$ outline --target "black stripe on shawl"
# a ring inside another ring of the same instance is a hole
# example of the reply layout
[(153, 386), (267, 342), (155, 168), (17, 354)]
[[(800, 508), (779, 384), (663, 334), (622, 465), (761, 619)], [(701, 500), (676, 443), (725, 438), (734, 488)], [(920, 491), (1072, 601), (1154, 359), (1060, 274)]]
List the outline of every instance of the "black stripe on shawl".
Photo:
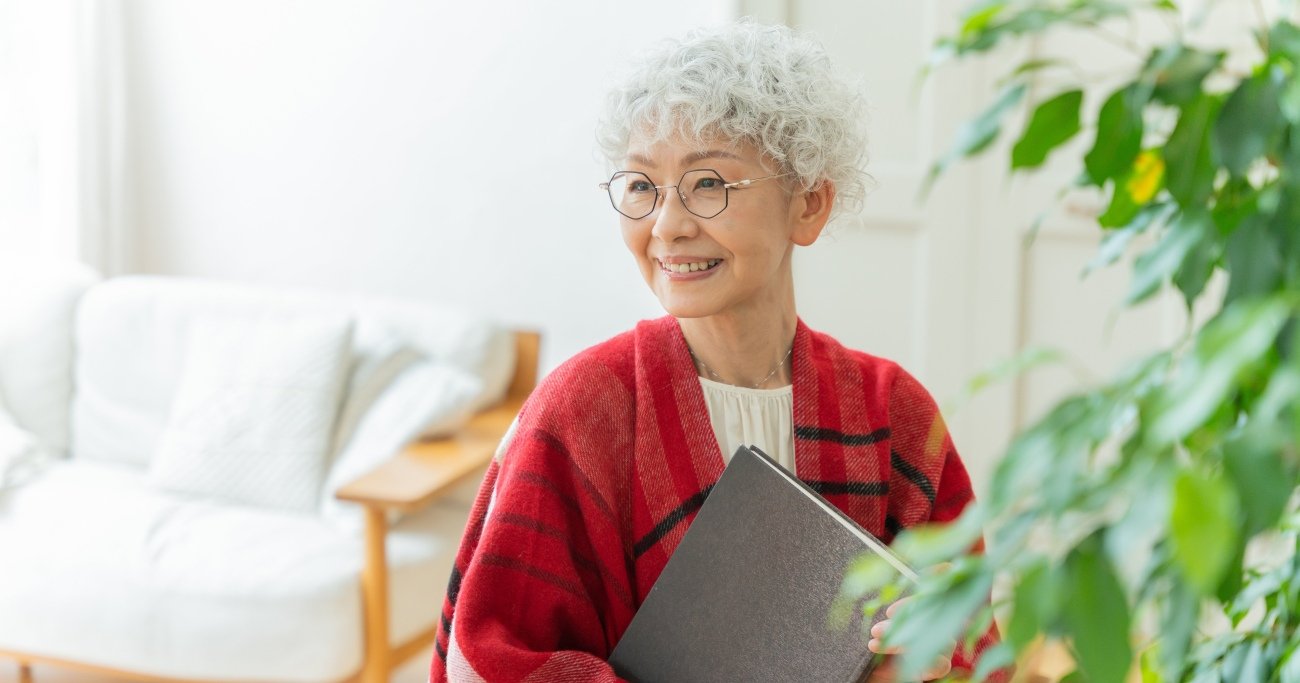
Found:
[(461, 585), (462, 576), (457, 566), (453, 565), (451, 571), (448, 588), (447, 595), (449, 603), (454, 607), (456, 603)]
[(520, 560), (493, 553), (484, 553), (481, 559), (482, 563), (516, 571), (558, 587), (585, 601), (589, 599), (582, 587), (559, 575), (549, 572)]
[(579, 552), (571, 543), (571, 536), (560, 529), (528, 516), (514, 513), (501, 513), (495, 518), (500, 522), (550, 537), (564, 544), (574, 565), (598, 577), (617, 592), (623, 603), (631, 609), (635, 610), (635, 605), (631, 596), (624, 585), (603, 571), (598, 563)]
[(441, 644), (435, 641), (435, 649), (436, 653), (445, 666), (447, 657), (447, 653)]
[(544, 443), (548, 447), (563, 455), (564, 459), (569, 465), (576, 481), (583, 487), (592, 501), (611, 523), (616, 523), (617, 519), (614, 511), (606, 499), (599, 493), (594, 485), (574, 460), (564, 443), (553, 435), (541, 429), (537, 429), (532, 433), (534, 438)]
[(826, 441), (833, 441), (846, 446), (862, 446), (874, 444), (889, 438), (890, 434), (890, 427), (883, 427), (867, 434), (846, 434), (833, 429), (810, 426), (795, 426), (795, 437), (803, 440)]
[(888, 494), (889, 486), (887, 481), (849, 481), (845, 482), (835, 481), (814, 481), (805, 480), (804, 483), (821, 495), (844, 494), (867, 496), (883, 496)]
[(902, 530), (902, 525), (895, 517), (887, 514), (885, 520), (885, 528), (888, 534), (892, 537), (896, 537)]
[(896, 452), (891, 452), (891, 464), (893, 468), (900, 472), (920, 489), (932, 506), (936, 497), (936, 492), (933, 486), (926, 476), (910, 463), (905, 460)]
[(639, 558), (642, 554), (651, 548), (690, 514), (699, 509), (714, 487), (710, 485), (685, 501), (671, 512), (640, 540), (634, 545), (634, 556)]

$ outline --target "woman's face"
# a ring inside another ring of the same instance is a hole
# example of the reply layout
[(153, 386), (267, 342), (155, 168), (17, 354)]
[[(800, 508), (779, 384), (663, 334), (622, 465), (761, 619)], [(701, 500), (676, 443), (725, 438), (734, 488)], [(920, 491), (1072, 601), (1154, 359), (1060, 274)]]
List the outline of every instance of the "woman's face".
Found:
[[(728, 191), (727, 208), (713, 218), (702, 218), (687, 211), (674, 188), (659, 190), (659, 202), (648, 216), (634, 220), (620, 215), (623, 237), (646, 281), (668, 313), (679, 318), (694, 318), (739, 311), (746, 307), (781, 301), (781, 290), (789, 286), (792, 245), (812, 243), (799, 218), (806, 202), (803, 193), (790, 193), (784, 178), (773, 178)], [(642, 172), (656, 185), (675, 185), (686, 171), (701, 169), (714, 169), (726, 183), (772, 175), (780, 171), (763, 159), (752, 145), (724, 142), (699, 144), (671, 141), (632, 145), (621, 170)]]

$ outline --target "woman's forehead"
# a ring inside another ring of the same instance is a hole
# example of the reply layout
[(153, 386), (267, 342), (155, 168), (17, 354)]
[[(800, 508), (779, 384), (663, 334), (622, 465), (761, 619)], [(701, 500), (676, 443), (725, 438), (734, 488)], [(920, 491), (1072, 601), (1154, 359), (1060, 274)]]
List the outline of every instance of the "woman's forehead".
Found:
[(735, 161), (746, 163), (760, 163), (759, 155), (754, 145), (746, 141), (713, 136), (696, 139), (686, 139), (679, 137), (655, 140), (634, 137), (630, 140), (625, 160), (649, 166), (688, 166), (707, 159), (717, 159)]

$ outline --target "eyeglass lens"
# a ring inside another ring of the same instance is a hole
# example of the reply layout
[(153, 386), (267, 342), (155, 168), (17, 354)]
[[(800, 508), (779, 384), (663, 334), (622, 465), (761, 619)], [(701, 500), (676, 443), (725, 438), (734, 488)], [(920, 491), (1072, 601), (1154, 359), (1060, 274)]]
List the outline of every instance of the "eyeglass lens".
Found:
[[(675, 190), (689, 212), (703, 218), (710, 218), (719, 214), (727, 205), (727, 190), (723, 178), (713, 170), (702, 169), (687, 171), (675, 187), (665, 187), (664, 191)], [(658, 201), (659, 191), (645, 174), (638, 172), (619, 172), (612, 177), (608, 184), (609, 195), (614, 208), (627, 217), (635, 219), (643, 218), (653, 212)]]

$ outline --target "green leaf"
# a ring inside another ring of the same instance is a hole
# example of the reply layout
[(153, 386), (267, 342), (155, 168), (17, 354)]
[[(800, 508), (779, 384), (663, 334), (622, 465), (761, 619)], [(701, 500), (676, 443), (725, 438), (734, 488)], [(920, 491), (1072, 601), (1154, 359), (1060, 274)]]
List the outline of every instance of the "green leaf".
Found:
[[(1252, 639), (1243, 644), (1241, 648), (1246, 653), (1241, 658), (1239, 667), (1235, 670), (1234, 675), (1230, 680), (1245, 683), (1267, 683), (1270, 677), (1263, 655), (1263, 646), (1259, 640)], [(1229, 673), (1225, 665), (1225, 674)]]
[(1260, 435), (1257, 431), (1247, 431), (1239, 437), (1224, 444), (1224, 462), (1226, 471), (1236, 490), (1241, 503), (1245, 518), (1244, 535), (1250, 536), (1275, 524), (1281, 516), (1296, 484), (1292, 473), (1284, 466), (1282, 456), (1284, 445), (1280, 440)]
[(1216, 97), (1205, 95), (1193, 100), (1182, 108), (1178, 121), (1164, 148), (1164, 157), (1166, 165), (1166, 187), (1183, 207), (1202, 206), (1212, 191), (1216, 168), (1214, 149), (1210, 139), (1219, 105)]
[(1230, 235), (1247, 218), (1258, 213), (1258, 203), (1259, 193), (1245, 178), (1229, 178), (1217, 194), (1212, 214), (1219, 232), (1223, 235)]
[(1020, 64), (1009, 74), (1005, 78), (1004, 83), (1015, 80), (1019, 77), (1045, 69), (1057, 66), (1068, 66), (1070, 63), (1065, 60), (1050, 58), (1044, 59), (1036, 59), (1028, 60)]
[(897, 570), (877, 554), (873, 552), (867, 552), (857, 557), (847, 570), (841, 589), (841, 595), (851, 598), (861, 598), (878, 591), (898, 575)]
[(909, 565), (919, 570), (970, 552), (975, 543), (981, 540), (983, 517), (976, 506), (972, 506), (951, 523), (918, 525), (906, 529), (891, 543), (891, 548), (907, 561)]
[(992, 584), (992, 575), (969, 558), (965, 558), (939, 579), (947, 584), (942, 594), (926, 594), (920, 589), (898, 610), (884, 638), (886, 646), (902, 645), (904, 650), (900, 657), (899, 677), (906, 679), (915, 678), (941, 654), (946, 644), (958, 640), (968, 620), (988, 601)]
[(1090, 683), (1123, 683), (1133, 658), (1133, 653), (1129, 642), (1130, 614), (1124, 590), (1103, 552), (1099, 536), (1093, 535), (1078, 546), (1067, 556), (1065, 565), (1069, 578), (1070, 599), (1064, 604), (1065, 620), (1073, 639), (1079, 666)]
[(972, 677), (972, 681), (978, 682), (983, 681), (995, 671), (1014, 664), (1015, 652), (1007, 643), (998, 643), (982, 653)]
[(1189, 312), (1195, 301), (1203, 291), (1211, 276), (1219, 260), (1222, 250), (1216, 234), (1213, 220), (1210, 214), (1202, 209), (1198, 210), (1192, 209), (1187, 219), (1204, 223), (1199, 229), (1200, 234), (1198, 240), (1186, 254), (1173, 279), (1174, 283), (1182, 293)]
[(1300, 79), (1293, 78), (1287, 81), (1278, 95), (1280, 110), (1287, 121), (1293, 125), (1300, 124)]
[(1242, 81), (1225, 102), (1213, 130), (1213, 140), (1221, 162), (1233, 175), (1244, 176), (1253, 161), (1263, 156), (1269, 147), (1282, 122), (1278, 94), (1273, 82), (1266, 73), (1260, 73), (1252, 78)]
[(1213, 595), (1234, 554), (1236, 546), (1236, 530), (1238, 507), (1236, 496), (1231, 487), (1220, 478), (1203, 474), (1195, 470), (1183, 470), (1175, 481), (1170, 523), (1173, 557), (1191, 587), (1203, 595)]
[(1202, 83), (1207, 75), (1220, 65), (1224, 57), (1224, 52), (1207, 53), (1199, 51), (1181, 44), (1174, 44), (1157, 51), (1148, 62), (1143, 74), (1144, 79), (1153, 84), (1152, 97), (1167, 104), (1180, 106), (1194, 99), (1202, 91)]
[(1097, 253), (1084, 269), (1083, 276), (1097, 269), (1111, 265), (1121, 256), (1132, 239), (1146, 231), (1151, 226), (1162, 226), (1174, 209), (1174, 205), (1167, 203), (1150, 204), (1142, 208), (1128, 224), (1118, 229), (1106, 232)]
[(1160, 669), (1163, 677), (1171, 681), (1178, 680), (1191, 644), (1191, 639), (1198, 621), (1199, 609), (1199, 598), (1189, 590), (1183, 582), (1175, 580), (1161, 605), (1160, 620), (1161, 642), (1159, 652)]
[(1016, 83), (1004, 89), (994, 103), (973, 119), (965, 123), (960, 129), (952, 146), (936, 164), (932, 167), (927, 180), (927, 186), (953, 162), (960, 158), (972, 156), (982, 151), (992, 143), (1000, 132), (1003, 118), (1026, 94), (1027, 88), (1024, 83)]
[(1188, 255), (1203, 241), (1212, 239), (1213, 224), (1206, 212), (1185, 213), (1179, 216), (1162, 237), (1160, 241), (1136, 260), (1134, 267), (1134, 278), (1125, 302), (1130, 305), (1143, 301), (1151, 295), (1182, 266)]
[(972, 7), (964, 17), (960, 32), (964, 36), (974, 35), (985, 30), (994, 18), (1004, 10), (1008, 4), (1006, 0), (994, 0), (979, 3)]
[(1117, 228), (1131, 223), (1138, 215), (1141, 208), (1126, 188), (1126, 177), (1115, 180), (1112, 184), (1112, 198), (1107, 208), (1098, 218), (1098, 223), (1104, 228)]
[(1103, 185), (1107, 179), (1113, 179), (1125, 173), (1132, 165), (1140, 149), (1143, 133), (1142, 105), (1138, 100), (1137, 84), (1131, 84), (1112, 93), (1100, 110), (1095, 141), (1092, 148), (1084, 158), (1088, 177), (1097, 186)]
[(1258, 296), (1271, 292), (1281, 280), (1283, 264), (1280, 247), (1269, 232), (1266, 216), (1258, 213), (1246, 219), (1228, 239), (1225, 248), (1225, 259), (1230, 278), (1228, 291), (1225, 296), (1225, 303), (1248, 297)]
[(1049, 631), (1056, 619), (1062, 599), (1058, 576), (1045, 561), (1039, 561), (1019, 577), (1013, 589), (1014, 607), (1007, 626), (1006, 639), (1018, 650), (1024, 650), (1039, 634)]
[(1279, 331), (1288, 316), (1289, 307), (1285, 301), (1269, 300), (1260, 302), (1240, 302), (1224, 310), (1200, 331), (1193, 357), (1181, 367), (1180, 373), (1163, 391), (1158, 409), (1153, 413), (1147, 436), (1159, 443), (1171, 443), (1184, 437), (1210, 417), (1225, 401), (1235, 382), (1245, 368), (1271, 349)]
[(1233, 597), (1241, 591), (1243, 583), (1243, 572), (1245, 552), (1246, 538), (1239, 535), (1235, 540), (1233, 549), (1219, 584), (1215, 590), (1215, 596), (1221, 604), (1230, 603)]
[(1126, 225), (1136, 219), (1142, 209), (1157, 195), (1164, 183), (1165, 164), (1162, 158), (1153, 150), (1139, 152), (1127, 174), (1112, 182), (1112, 199), (1107, 209), (1097, 220), (1102, 227), (1117, 227)]
[(1300, 683), (1300, 641), (1290, 644), (1287, 652), (1284, 656), (1278, 669), (1279, 683)]
[(1082, 90), (1072, 90), (1057, 95), (1038, 105), (1020, 139), (1014, 146), (1012, 152), (1012, 169), (1038, 167), (1044, 162), (1049, 152), (1072, 138), (1081, 128), (1079, 113), (1082, 101)]
[(1270, 54), (1283, 57), (1296, 64), (1300, 64), (1300, 26), (1288, 21), (1279, 21), (1273, 25), (1269, 33), (1268, 43)]
[(1284, 585), (1283, 567), (1279, 566), (1273, 570), (1251, 580), (1234, 598), (1226, 611), (1233, 618), (1234, 622), (1239, 622), (1258, 601), (1271, 594), (1277, 593)]

